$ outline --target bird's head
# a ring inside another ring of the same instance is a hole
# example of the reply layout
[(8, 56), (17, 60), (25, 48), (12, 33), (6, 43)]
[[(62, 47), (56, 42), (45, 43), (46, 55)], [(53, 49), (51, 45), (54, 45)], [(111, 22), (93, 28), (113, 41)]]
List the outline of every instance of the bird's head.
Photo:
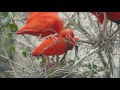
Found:
[(65, 38), (67, 39), (72, 38), (74, 38), (74, 34), (72, 30), (68, 28), (66, 29), (61, 31), (60, 34), (61, 35)]

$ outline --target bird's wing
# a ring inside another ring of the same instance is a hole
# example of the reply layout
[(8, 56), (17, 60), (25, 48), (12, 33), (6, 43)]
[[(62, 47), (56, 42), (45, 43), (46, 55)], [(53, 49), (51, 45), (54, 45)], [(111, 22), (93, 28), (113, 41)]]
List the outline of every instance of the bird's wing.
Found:
[[(35, 56), (36, 56), (43, 53), (44, 51), (53, 46), (54, 43), (55, 45), (57, 41), (56, 41), (51, 38), (48, 38), (40, 44), (33, 52), (32, 55)], [(56, 37), (58, 36), (54, 37), (57, 38), (58, 42), (60, 39), (60, 37)], [(59, 40), (58, 41), (58, 39), (59, 39)]]

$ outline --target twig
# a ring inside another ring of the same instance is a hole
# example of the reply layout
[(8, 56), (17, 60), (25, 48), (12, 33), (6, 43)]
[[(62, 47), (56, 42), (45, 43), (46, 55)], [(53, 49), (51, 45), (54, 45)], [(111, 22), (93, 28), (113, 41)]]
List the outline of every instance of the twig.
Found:
[(81, 39), (76, 42), (79, 42), (90, 44), (94, 44), (90, 41), (88, 41), (82, 40)]
[[(92, 19), (92, 18), (88, 12), (87, 15), (91, 25), (93, 26), (94, 24), (95, 30), (97, 30), (97, 28)], [(97, 36), (92, 30), (91, 31), (91, 32), (93, 36)]]
[(35, 65), (34, 64), (32, 56), (30, 56), (32, 64), (34, 68), (38, 75), (40, 75), (40, 74)]
[(120, 32), (120, 26), (118, 26), (117, 30), (114, 31), (110, 37), (113, 38), (115, 38)]
[(88, 39), (90, 39), (90, 34), (87, 33), (86, 30), (77, 25), (72, 19), (70, 19), (68, 15), (63, 13), (74, 25), (78, 30), (79, 31)]
[(108, 64), (107, 63), (104, 59), (103, 54), (102, 56), (102, 52), (98, 52), (98, 54), (102, 63), (104, 67), (104, 68), (108, 68)]
[(57, 72), (65, 69), (57, 69), (57, 70), (45, 77), (46, 78), (50, 77), (51, 76)]
[[(13, 61), (7, 57), (4, 56), (0, 54), (0, 56), (6, 59), (19, 66), (25, 68), (25, 66), (19, 64)], [(26, 70), (30, 70), (28, 71), (33, 72), (32, 70), (28, 69)]]
[(74, 61), (77, 61), (78, 55), (78, 46), (75, 46), (75, 54)]
[(23, 35), (26, 40), (29, 41), (30, 44), (34, 47), (35, 47), (30, 40), (31, 39), (29, 39), (24, 35)]
[[(68, 26), (70, 22), (70, 20), (68, 20), (64, 26), (67, 27), (68, 27)], [(72, 19), (74, 17), (75, 13), (73, 13), (73, 16), (72, 14), (70, 18)]]
[[(13, 71), (14, 71), (15, 77), (17, 77), (16, 71), (11, 61), (9, 59), (9, 63)], [(3, 47), (5, 53), (7, 58), (9, 58), (8, 53), (7, 53), (5, 48)]]
[(107, 52), (106, 55), (109, 61), (110, 66), (112, 74), (112, 77), (115, 78), (118, 76), (118, 72), (116, 72), (117, 69), (113, 61), (113, 59), (110, 52)]
[(84, 56), (79, 60), (74, 63), (73, 67), (77, 66), (79, 63), (80, 63), (86, 58), (91, 55), (100, 50), (101, 49), (97, 48), (92, 50), (90, 50), (92, 51), (88, 53), (88, 54)]
[[(26, 43), (18, 39), (13, 36), (13, 38), (12, 39), (17, 41), (18, 42), (23, 44), (27, 46), (27, 47), (34, 48), (33, 46)], [(9, 37), (3, 34), (4, 37), (9, 38)]]
[(68, 50), (70, 46), (70, 43), (67, 42), (67, 44), (66, 48), (65, 53), (61, 59), (60, 62), (62, 62), (65, 58), (65, 57), (67, 54)]

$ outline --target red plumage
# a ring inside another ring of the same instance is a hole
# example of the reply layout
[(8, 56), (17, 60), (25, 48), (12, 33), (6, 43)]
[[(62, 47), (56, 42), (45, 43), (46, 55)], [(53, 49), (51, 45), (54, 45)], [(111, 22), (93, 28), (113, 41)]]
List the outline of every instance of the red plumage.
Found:
[(64, 27), (64, 26), (62, 21), (56, 12), (31, 12), (28, 17), (27, 22), (26, 20), (26, 25), (21, 29), (17, 31), (17, 34), (28, 34), (36, 36), (40, 36), (40, 34), (42, 38), (43, 37), (47, 36), (51, 34), (58, 33), (65, 28)]
[[(118, 24), (120, 24), (120, 12), (106, 12), (107, 18), (109, 20), (114, 22)], [(91, 12), (92, 14), (97, 16), (98, 13), (98, 17), (99, 23), (103, 24), (104, 18), (104, 16), (102, 12)]]
[[(67, 42), (63, 37), (59, 36), (55, 36), (55, 37), (57, 40), (57, 41), (52, 39), (51, 37), (46, 39), (46, 40), (41, 43), (33, 52), (32, 54), (33, 56), (37, 56), (41, 54), (48, 55), (46, 56), (55, 55), (61, 55), (65, 53), (66, 51), (66, 49), (68, 45), (67, 46), (68, 43)], [(72, 50), (74, 46), (75, 45), (73, 45), (69, 43), (70, 45), (68, 49), (68, 50)], [(70, 41), (73, 43), (74, 43), (74, 41)]]
[[(70, 46), (68, 48), (68, 50), (72, 50), (74, 46), (73, 44), (75, 44), (75, 41), (79, 39), (78, 38), (74, 38), (74, 34), (72, 30), (71, 29), (67, 29), (62, 31), (59, 33), (61, 34), (53, 37), (57, 39), (55, 41), (54, 39), (50, 37), (48, 38), (44, 41), (34, 50), (32, 54), (33, 56), (37, 56), (41, 54), (48, 55), (46, 56), (53, 55), (60, 55), (65, 53), (67, 48), (67, 46)], [(69, 45), (66, 45), (68, 44), (69, 43)], [(70, 43), (68, 42), (72, 42)]]

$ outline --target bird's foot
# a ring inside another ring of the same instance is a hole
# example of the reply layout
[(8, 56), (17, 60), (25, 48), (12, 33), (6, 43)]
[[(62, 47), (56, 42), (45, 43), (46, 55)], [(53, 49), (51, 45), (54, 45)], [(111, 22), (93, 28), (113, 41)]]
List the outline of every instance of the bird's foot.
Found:
[(46, 66), (48, 70), (55, 69), (60, 69), (61, 67), (62, 66), (58, 63), (54, 61), (52, 61), (52, 62), (47, 64)]
[(52, 38), (54, 41), (58, 41), (56, 37), (54, 37), (58, 34), (51, 34), (45, 37), (43, 37), (39, 36), (39, 41), (42, 41), (48, 38)]

